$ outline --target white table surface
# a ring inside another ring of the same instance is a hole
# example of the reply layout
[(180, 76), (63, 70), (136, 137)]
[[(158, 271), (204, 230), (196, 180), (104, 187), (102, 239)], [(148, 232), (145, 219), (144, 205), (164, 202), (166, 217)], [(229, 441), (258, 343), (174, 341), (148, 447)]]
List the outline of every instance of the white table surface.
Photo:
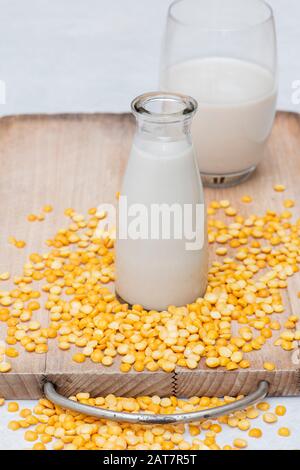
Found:
[[(171, 0), (51, 0), (0, 0), (0, 79), (6, 84), (6, 103), (0, 105), (0, 114), (72, 112), (121, 112), (128, 111), (131, 99), (139, 93), (157, 88), (159, 54), (166, 12)], [(300, 79), (299, 53), (300, 35), (300, 0), (269, 0), (275, 11), (278, 35), (280, 82), (278, 108), (300, 112), (300, 103), (292, 102), (293, 83)], [(269, 400), (272, 405), (286, 404), (288, 413), (275, 425), (263, 424), (260, 419), (258, 425), (263, 429), (264, 439), (249, 439), (249, 449), (300, 449), (300, 398), (277, 398)], [(22, 438), (23, 431), (13, 432), (7, 429), (7, 422), (13, 418), (13, 414), (6, 412), (6, 405), (0, 408), (0, 449), (21, 449), (31, 447)], [(245, 433), (226, 427), (219, 439), (221, 444), (230, 443), (238, 436), (246, 437)], [(276, 431), (281, 426), (289, 426), (293, 435), (287, 439), (277, 436)], [(33, 407), (34, 402), (22, 401), (19, 406)]]

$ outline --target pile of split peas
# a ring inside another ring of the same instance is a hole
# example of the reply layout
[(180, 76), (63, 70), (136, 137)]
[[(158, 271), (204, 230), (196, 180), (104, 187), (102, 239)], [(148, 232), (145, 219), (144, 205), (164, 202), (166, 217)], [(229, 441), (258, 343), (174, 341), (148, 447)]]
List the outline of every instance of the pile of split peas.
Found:
[[(238, 431), (244, 431), (252, 439), (263, 437), (263, 431), (257, 425), (256, 417), (268, 424), (277, 423), (279, 418), (285, 416), (286, 408), (279, 404), (270, 412), (270, 404), (265, 402), (234, 413), (229, 416), (223, 416), (215, 420), (203, 420), (187, 426), (182, 424), (170, 425), (145, 425), (118, 423), (86, 416), (63, 409), (45, 399), (41, 399), (34, 409), (19, 409), (18, 403), (12, 401), (8, 405), (8, 412), (18, 413), (18, 418), (9, 422), (9, 429), (15, 431), (21, 429), (25, 430), (24, 437), (26, 441), (31, 442), (34, 450), (46, 450), (48, 444), (55, 450), (195, 450), (221, 450), (242, 449), (248, 446), (247, 438), (235, 438), (232, 443), (221, 446), (218, 442), (218, 437), (223, 430), (222, 426), (234, 428)], [(166, 398), (154, 397), (123, 398), (110, 395), (106, 397), (90, 398), (89, 393), (78, 393), (72, 400), (91, 405), (118, 411), (153, 413), (172, 413), (176, 411), (189, 412), (217, 406), (234, 401), (239, 398), (226, 397), (222, 398), (193, 397), (185, 401), (172, 396)], [(288, 427), (277, 427), (277, 434), (282, 437), (288, 437), (291, 433)], [(188, 440), (185, 439), (185, 433), (189, 434)], [(0, 404), (5, 404), (3, 399)]]
[[(0, 274), (0, 281), (13, 280), (14, 288), (0, 291), (0, 321), (6, 330), (5, 346), (0, 346), (0, 373), (11, 371), (13, 359), (18, 357), (21, 348), (30, 353), (43, 354), (47, 352), (49, 340), (56, 339), (60, 350), (75, 350), (73, 361), (80, 363), (88, 360), (110, 367), (117, 356), (121, 358), (120, 370), (125, 373), (132, 369), (138, 372), (163, 370), (170, 373), (178, 366), (195, 369), (203, 357), (208, 368), (222, 367), (228, 370), (250, 367), (247, 353), (260, 350), (268, 340), (286, 351), (294, 351), (300, 338), (300, 330), (296, 330), (299, 316), (292, 315), (282, 323), (272, 316), (284, 312), (282, 293), (287, 287), (288, 278), (298, 272), (300, 259), (300, 220), (292, 221), (293, 200), (285, 199), (280, 214), (268, 209), (263, 215), (242, 216), (227, 200), (213, 201), (208, 206), (208, 238), (219, 258), (210, 265), (207, 293), (192, 304), (178, 307), (170, 306), (167, 311), (145, 311), (141, 305), (122, 305), (106, 285), (114, 281), (114, 230), (108, 231), (99, 228), (99, 222), (107, 216), (91, 207), (86, 217), (71, 208), (64, 210), (69, 222), (68, 227), (59, 229), (52, 239), (46, 240), (49, 250), (44, 253), (32, 253), (21, 274), (13, 277), (7, 272)], [(33, 410), (22, 409), (14, 402), (7, 404), (10, 412), (19, 412), (19, 418), (9, 423), (10, 430), (26, 429), (25, 439), (33, 443), (33, 450), (43, 450), (49, 442), (54, 449), (182, 449), (220, 449), (217, 439), (223, 424), (247, 432), (250, 438), (262, 437), (262, 430), (251, 426), (251, 420), (260, 417), (267, 423), (274, 423), (287, 411), (280, 405), (271, 413), (269, 403), (263, 403), (215, 420), (205, 420), (188, 426), (193, 443), (187, 442), (184, 437), (186, 427), (182, 425), (147, 426), (115, 423), (86, 416), (63, 409), (42, 398)], [(113, 396), (92, 398), (86, 393), (78, 393), (72, 400), (120, 411), (139, 411), (151, 413), (173, 413), (179, 410), (186, 412), (222, 405), (240, 398), (193, 397), (185, 401), (172, 397), (166, 398), (154, 397), (123, 398)], [(28, 222), (42, 221), (53, 208), (47, 204), (40, 215), (29, 214)], [(223, 450), (247, 448), (247, 440), (238, 438), (230, 445), (224, 445)], [(45, 310), (49, 322), (46, 327), (42, 326), (36, 315)], [(9, 241), (18, 248), (26, 247), (26, 242), (10, 236)], [(290, 430), (284, 426), (276, 430), (280, 436), (290, 436)], [(264, 364), (265, 369), (272, 371), (277, 367), (271, 359)], [(252, 204), (251, 196), (243, 196), (241, 200), (244, 204)], [(274, 191), (283, 192), (285, 187), (277, 184)], [(232, 325), (237, 325), (237, 334), (232, 333)], [(0, 399), (0, 406), (4, 404), (4, 399)]]
[[(282, 324), (272, 316), (284, 312), (282, 291), (287, 288), (287, 279), (299, 271), (300, 251), (300, 219), (292, 223), (293, 200), (285, 199), (280, 214), (268, 209), (263, 215), (242, 216), (227, 200), (213, 201), (208, 206), (208, 233), (209, 243), (216, 246), (217, 261), (212, 262), (209, 270), (207, 291), (203, 298), (196, 299), (194, 303), (181, 307), (171, 306), (165, 311), (147, 311), (140, 305), (121, 304), (107, 285), (115, 280), (114, 265), (114, 230), (105, 231), (98, 226), (106, 216), (105, 212), (99, 213), (96, 208), (89, 209), (87, 218), (70, 207), (64, 211), (70, 221), (67, 227), (59, 229), (52, 239), (46, 240), (49, 250), (44, 253), (32, 253), (21, 274), (13, 277), (13, 290), (0, 290), (0, 321), (6, 328), (6, 346), (0, 347), (0, 373), (9, 372), (12, 367), (11, 360), (17, 357), (21, 348), (30, 353), (43, 354), (47, 352), (49, 340), (56, 339), (60, 350), (66, 351), (72, 348), (74, 362), (82, 363), (88, 360), (110, 367), (118, 356), (121, 360), (120, 370), (125, 373), (132, 369), (138, 372), (163, 370), (170, 373), (178, 366), (196, 369), (202, 358), (208, 368), (222, 367), (228, 370), (250, 367), (247, 353), (260, 350), (268, 340), (287, 351), (295, 349), (300, 338), (300, 331), (297, 327), (298, 316), (292, 315)], [(41, 310), (50, 316), (48, 325), (43, 327), (35, 315)], [(273, 371), (276, 367), (271, 358), (264, 365), (266, 370)], [(9, 238), (19, 248), (25, 241)], [(0, 279), (6, 281), (11, 277), (9, 273), (1, 273)], [(252, 200), (250, 196), (244, 196), (241, 201), (248, 205)], [(52, 212), (52, 207), (48, 205), (43, 208), (44, 213)], [(281, 184), (273, 188), (279, 192), (285, 189)], [(238, 326), (236, 334), (232, 332), (233, 324)], [(35, 221), (32, 213), (28, 220)]]

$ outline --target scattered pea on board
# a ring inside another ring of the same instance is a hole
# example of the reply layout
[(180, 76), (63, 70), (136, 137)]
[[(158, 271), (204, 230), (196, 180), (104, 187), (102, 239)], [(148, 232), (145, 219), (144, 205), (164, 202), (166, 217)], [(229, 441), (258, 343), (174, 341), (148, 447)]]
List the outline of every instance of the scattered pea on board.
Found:
[[(120, 303), (106, 285), (115, 280), (114, 265), (114, 229), (99, 233), (98, 223), (106, 217), (106, 212), (99, 212), (93, 207), (88, 210), (88, 216), (78, 213), (72, 208), (67, 208), (64, 213), (69, 220), (67, 227), (58, 230), (54, 237), (46, 241), (50, 251), (43, 253), (32, 253), (25, 264), (22, 275), (12, 277), (15, 287), (8, 291), (0, 291), (0, 320), (7, 323), (6, 343), (10, 346), (8, 357), (14, 359), (22, 347), (28, 352), (43, 354), (48, 352), (48, 341), (56, 339), (61, 350), (68, 351), (72, 346), (78, 349), (73, 353), (73, 361), (80, 363), (90, 360), (110, 368), (117, 357), (121, 359), (120, 370), (125, 373), (133, 369), (137, 372), (163, 370), (170, 373), (178, 366), (194, 370), (201, 360), (210, 368), (222, 367), (229, 371), (251, 367), (250, 361), (244, 355), (250, 352), (261, 350), (268, 340), (287, 351), (295, 350), (300, 333), (296, 328), (299, 318), (295, 315), (290, 317), (285, 324), (285, 331), (281, 331), (282, 325), (276, 320), (272, 320), (272, 315), (285, 311), (281, 291), (287, 288), (287, 279), (297, 271), (300, 251), (296, 242), (299, 222), (286, 224), (289, 215), (285, 213), (278, 214), (269, 210), (263, 215), (241, 216), (228, 200), (211, 201), (209, 208), (213, 213), (208, 222), (208, 243), (216, 245), (216, 253), (223, 258), (220, 264), (212, 265), (209, 275), (207, 292), (204, 297), (187, 306), (169, 308), (167, 312), (145, 311), (141, 305), (128, 306)], [(49, 312), (50, 320), (48, 325), (44, 327), (34, 319), (35, 312), (41, 308)], [(7, 361), (0, 364), (0, 373), (10, 372), (12, 364)], [(231, 329), (233, 321), (240, 324), (238, 335), (232, 336)], [(259, 305), (260, 317), (253, 320), (253, 305)], [(21, 248), (25, 243), (10, 236), (10, 242)], [(271, 372), (276, 369), (276, 364), (265, 362), (264, 368)], [(228, 223), (218, 219), (220, 209), (229, 218)], [(53, 208), (49, 203), (42, 208), (44, 214), (51, 212)], [(290, 209), (294, 205), (292, 200), (285, 200), (284, 206)], [(43, 306), (39, 300), (42, 293), (46, 293), (47, 299)], [(284, 247), (279, 260), (276, 253), (279, 245)], [(257, 290), (253, 292), (253, 279), (258, 277)], [(251, 196), (242, 196), (242, 202), (252, 202)], [(276, 185), (277, 191), (285, 189), (282, 185)], [(242, 308), (239, 292), (243, 292)], [(4, 281), (8, 273), (3, 273)], [(202, 333), (198, 335), (199, 327)]]

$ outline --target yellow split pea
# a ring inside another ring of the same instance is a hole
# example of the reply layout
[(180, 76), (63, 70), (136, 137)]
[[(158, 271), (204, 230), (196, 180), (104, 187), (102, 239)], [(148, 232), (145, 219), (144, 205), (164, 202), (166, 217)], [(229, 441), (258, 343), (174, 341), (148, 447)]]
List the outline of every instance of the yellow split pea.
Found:
[(0, 274), (0, 280), (4, 281), (9, 279), (10, 277), (10, 273), (8, 272), (4, 272)]
[(49, 213), (53, 211), (53, 207), (50, 205), (44, 205), (42, 209), (44, 211), (42, 212)]
[(246, 448), (248, 444), (246, 440), (242, 439), (236, 439), (233, 441), (233, 445), (237, 448), (242, 449), (242, 448)]
[(5, 373), (10, 371), (12, 367), (10, 363), (8, 362), (1, 362), (0, 365), (0, 373)]
[(242, 202), (247, 203), (251, 203), (252, 201), (252, 200), (251, 196), (246, 195), (242, 197), (241, 200)]
[(16, 402), (12, 402), (8, 403), (8, 404), (7, 408), (9, 412), (15, 412), (19, 410), (19, 404)]
[(263, 368), (269, 371), (271, 371), (275, 370), (276, 367), (274, 363), (270, 362), (264, 362), (263, 366), (265, 367)]
[(270, 413), (270, 412), (268, 413), (264, 413), (263, 418), (263, 420), (267, 423), (273, 423), (277, 422), (278, 418), (277, 417), (274, 413)]
[(289, 437), (291, 433), (289, 428), (285, 427), (281, 427), (283, 428), (279, 428), (278, 433), (279, 436), (284, 437)]
[(286, 413), (286, 407), (282, 405), (277, 405), (275, 409), (275, 412), (277, 416), (284, 416)]
[(261, 429), (257, 428), (253, 428), (249, 431), (248, 435), (251, 437), (256, 438), (260, 438), (262, 437), (262, 433)]

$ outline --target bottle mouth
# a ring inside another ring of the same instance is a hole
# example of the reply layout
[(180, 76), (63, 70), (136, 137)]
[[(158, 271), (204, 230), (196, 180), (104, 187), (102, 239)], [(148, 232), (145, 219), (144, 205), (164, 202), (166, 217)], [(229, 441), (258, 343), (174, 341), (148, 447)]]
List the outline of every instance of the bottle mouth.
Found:
[(131, 106), (132, 111), (136, 118), (142, 118), (154, 122), (176, 122), (191, 118), (196, 113), (198, 105), (195, 99), (187, 95), (163, 92), (149, 92), (137, 97), (132, 101)]
[(239, 32), (259, 27), (263, 25), (274, 18), (272, 7), (264, 0), (230, 0), (210, 0), (209, 2), (206, 0), (174, 0), (170, 5), (168, 14), (170, 19), (179, 25), (197, 29), (199, 31)]

